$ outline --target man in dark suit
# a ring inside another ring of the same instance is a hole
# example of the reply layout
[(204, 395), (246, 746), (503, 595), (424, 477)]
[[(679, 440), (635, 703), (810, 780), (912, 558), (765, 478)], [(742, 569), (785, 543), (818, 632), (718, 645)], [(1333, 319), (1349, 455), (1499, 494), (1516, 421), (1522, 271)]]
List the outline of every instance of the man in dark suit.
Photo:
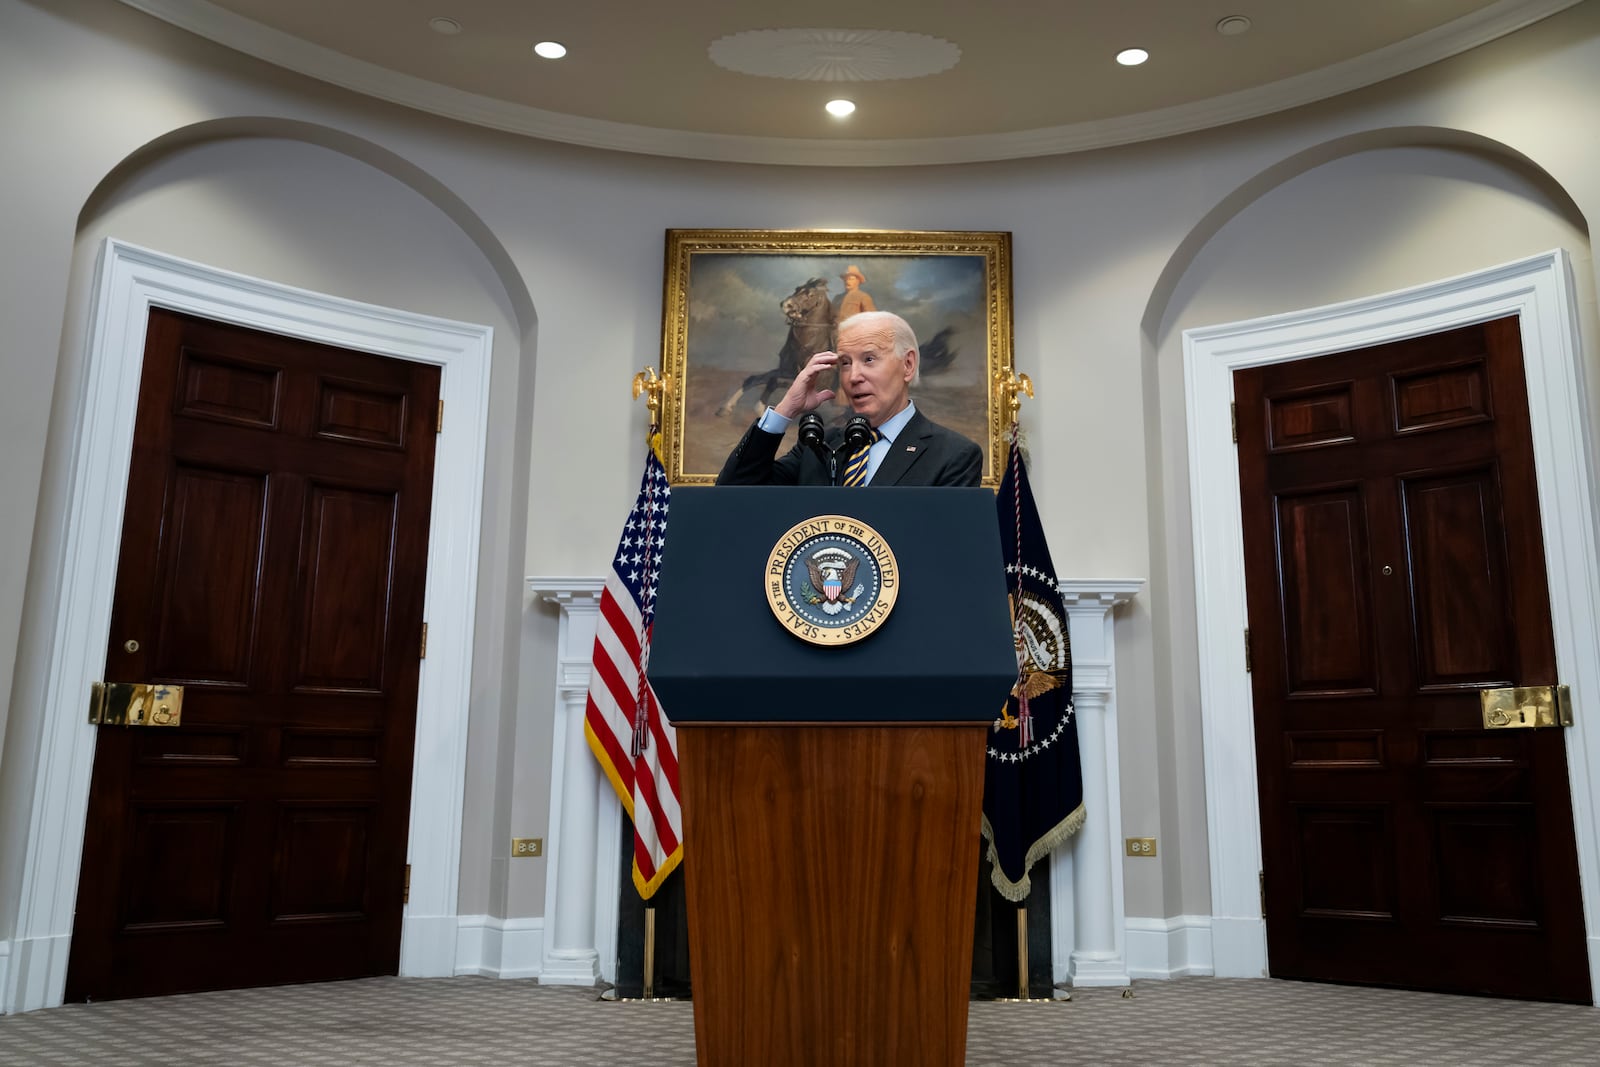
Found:
[[(812, 357), (781, 400), (761, 414), (731, 453), (717, 479), (717, 485), (832, 485), (828, 466), (816, 452), (799, 444), (778, 458), (778, 445), (792, 421), (837, 395), (833, 390), (815, 388), (818, 376), (837, 367), (840, 392), (854, 413), (865, 416), (878, 435), (864, 456), (838, 458), (846, 484), (921, 486), (975, 486), (980, 483), (983, 465), (982, 449), (962, 435), (938, 425), (917, 412), (908, 392), (918, 378), (919, 350), (915, 334), (905, 320), (890, 312), (872, 311), (853, 316), (840, 324), (835, 352), (820, 352)], [(839, 446), (843, 430), (833, 429), (826, 438), (830, 449)]]

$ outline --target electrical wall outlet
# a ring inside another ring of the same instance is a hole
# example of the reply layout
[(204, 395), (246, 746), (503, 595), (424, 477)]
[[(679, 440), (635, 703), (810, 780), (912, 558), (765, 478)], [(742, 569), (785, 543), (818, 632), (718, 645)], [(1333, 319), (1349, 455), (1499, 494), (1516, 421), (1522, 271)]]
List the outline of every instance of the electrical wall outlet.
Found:
[(543, 838), (533, 837), (535, 838), (513, 838), (512, 843), (512, 849), (511, 854), (512, 858), (531, 857), (542, 857), (543, 845)]
[(1157, 855), (1157, 848), (1156, 839), (1152, 837), (1130, 837), (1125, 839), (1125, 852), (1127, 856), (1142, 857), (1153, 857)]

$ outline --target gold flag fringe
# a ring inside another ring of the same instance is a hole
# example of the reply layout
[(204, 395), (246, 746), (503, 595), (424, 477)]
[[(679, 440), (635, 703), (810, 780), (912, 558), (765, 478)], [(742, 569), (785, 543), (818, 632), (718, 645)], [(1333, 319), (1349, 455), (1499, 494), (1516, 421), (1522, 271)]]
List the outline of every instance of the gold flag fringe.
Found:
[(988, 844), (987, 855), (992, 865), (991, 881), (997, 891), (1010, 902), (1022, 902), (1031, 893), (1031, 880), (1028, 873), (1035, 864), (1082, 829), (1086, 821), (1086, 806), (1081, 803), (1078, 807), (1033, 844), (1026, 853), (1023, 876), (1019, 882), (1013, 882), (1006, 877), (998, 861), (992, 826), (986, 813), (983, 817), (982, 834)]

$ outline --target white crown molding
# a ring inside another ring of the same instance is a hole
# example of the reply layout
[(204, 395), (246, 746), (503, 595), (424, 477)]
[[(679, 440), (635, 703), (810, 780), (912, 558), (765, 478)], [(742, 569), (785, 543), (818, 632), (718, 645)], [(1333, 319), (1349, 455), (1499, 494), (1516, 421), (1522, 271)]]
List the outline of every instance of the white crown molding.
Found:
[(1576, 5), (1581, 0), (1500, 0), (1452, 22), (1354, 58), (1279, 81), (1186, 104), (1107, 119), (1004, 133), (938, 138), (844, 140), (753, 137), (647, 127), (564, 114), (495, 99), (401, 73), (316, 45), (200, 0), (121, 0), (124, 4), (217, 43), (272, 64), (373, 97), (483, 127), (591, 148), (722, 162), (814, 166), (885, 166), (955, 164), (1066, 154), (1189, 133), (1286, 110), (1375, 84), (1471, 49)]

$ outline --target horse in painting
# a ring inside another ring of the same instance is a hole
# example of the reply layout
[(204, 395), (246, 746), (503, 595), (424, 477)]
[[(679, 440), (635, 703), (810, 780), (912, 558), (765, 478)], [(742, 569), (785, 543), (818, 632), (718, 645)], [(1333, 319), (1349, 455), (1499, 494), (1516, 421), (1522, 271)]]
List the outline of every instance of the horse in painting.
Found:
[(759, 406), (764, 408), (780, 387), (791, 383), (814, 354), (828, 350), (833, 343), (835, 316), (825, 279), (813, 277), (797, 287), (792, 294), (779, 302), (788, 327), (787, 337), (778, 354), (776, 366), (748, 376), (717, 410), (717, 416), (731, 415), (744, 393), (761, 384)]

